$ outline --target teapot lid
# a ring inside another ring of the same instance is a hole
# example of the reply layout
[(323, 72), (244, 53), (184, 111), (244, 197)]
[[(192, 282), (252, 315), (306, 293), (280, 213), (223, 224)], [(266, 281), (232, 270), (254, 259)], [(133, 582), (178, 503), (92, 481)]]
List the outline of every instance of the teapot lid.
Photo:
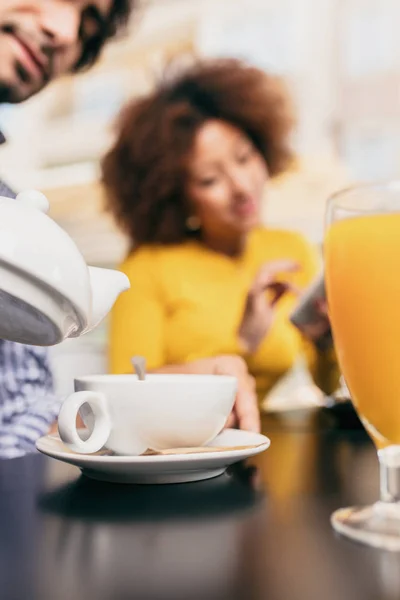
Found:
[(44, 194), (36, 190), (26, 190), (19, 193), (15, 201), (22, 203), (35, 209), (39, 210), (44, 213), (47, 213), (49, 209), (49, 202)]

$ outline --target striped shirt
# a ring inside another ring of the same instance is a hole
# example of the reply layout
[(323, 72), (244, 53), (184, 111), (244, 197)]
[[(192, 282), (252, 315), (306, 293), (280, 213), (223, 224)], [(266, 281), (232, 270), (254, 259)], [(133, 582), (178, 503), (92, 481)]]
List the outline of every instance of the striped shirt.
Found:
[[(55, 397), (53, 389), (53, 380), (47, 350), (41, 347), (27, 346), (0, 339), (0, 458), (13, 458), (35, 451), (35, 442), (39, 437), (48, 432), (51, 425), (56, 419), (60, 406), (60, 400)], [(13, 191), (4, 183), (0, 179), (0, 196), (15, 197)]]

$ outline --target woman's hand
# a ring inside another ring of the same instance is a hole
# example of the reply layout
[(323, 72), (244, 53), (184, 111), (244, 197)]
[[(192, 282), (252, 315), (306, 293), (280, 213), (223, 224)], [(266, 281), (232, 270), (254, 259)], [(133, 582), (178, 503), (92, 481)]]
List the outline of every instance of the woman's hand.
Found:
[(225, 427), (238, 427), (245, 430), (259, 432), (261, 428), (261, 424), (256, 392), (255, 379), (249, 374), (246, 363), (242, 358), (235, 356), (222, 356), (212, 359), (215, 361), (214, 366), (214, 373), (221, 375), (232, 375), (236, 377), (238, 381), (238, 389), (235, 404), (232, 412)]
[(314, 303), (315, 316), (312, 322), (302, 325), (301, 330), (303, 334), (319, 348), (323, 350), (332, 346), (332, 342), (331, 327), (329, 319), (327, 303), (325, 299), (317, 299)]
[(245, 352), (251, 353), (257, 350), (259, 345), (268, 332), (273, 322), (275, 311), (275, 307), (278, 301), (286, 292), (290, 291), (298, 294), (298, 290), (291, 283), (276, 279), (278, 274), (286, 272), (291, 273), (297, 271), (299, 266), (295, 261), (289, 260), (281, 260), (272, 262), (263, 266), (257, 275), (248, 293), (243, 317), (238, 332), (239, 340)]
[(238, 427), (244, 430), (259, 432), (261, 428), (260, 416), (255, 388), (255, 379), (249, 374), (246, 362), (240, 357), (232, 355), (223, 355), (216, 357), (201, 359), (189, 365), (195, 372), (206, 374), (228, 375), (236, 377), (238, 382), (238, 389), (234, 407), (226, 425), (228, 427)]

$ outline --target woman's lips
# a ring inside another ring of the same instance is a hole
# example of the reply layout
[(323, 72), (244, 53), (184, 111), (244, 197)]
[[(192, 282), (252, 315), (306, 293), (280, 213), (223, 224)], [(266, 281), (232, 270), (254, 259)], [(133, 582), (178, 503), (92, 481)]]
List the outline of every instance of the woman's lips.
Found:
[(258, 208), (258, 204), (254, 198), (250, 198), (238, 203), (234, 207), (234, 211), (236, 215), (242, 218), (252, 216), (257, 213)]

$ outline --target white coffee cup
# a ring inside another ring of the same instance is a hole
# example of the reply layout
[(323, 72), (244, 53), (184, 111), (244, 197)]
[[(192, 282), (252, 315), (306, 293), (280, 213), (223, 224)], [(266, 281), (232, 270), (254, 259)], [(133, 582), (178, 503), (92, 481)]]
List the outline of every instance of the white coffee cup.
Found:
[[(160, 451), (168, 448), (201, 446), (214, 439), (223, 428), (233, 407), (237, 388), (237, 381), (235, 377), (214, 375), (148, 375), (145, 381), (141, 381), (134, 375), (100, 375), (82, 377), (75, 380), (75, 392), (64, 401), (58, 417), (58, 426), (60, 437), (64, 443), (76, 452), (89, 454), (94, 453), (105, 447), (119, 454), (137, 455), (149, 448)], [(88, 439), (83, 440), (76, 429), (76, 419), (79, 412), (91, 433)]]

